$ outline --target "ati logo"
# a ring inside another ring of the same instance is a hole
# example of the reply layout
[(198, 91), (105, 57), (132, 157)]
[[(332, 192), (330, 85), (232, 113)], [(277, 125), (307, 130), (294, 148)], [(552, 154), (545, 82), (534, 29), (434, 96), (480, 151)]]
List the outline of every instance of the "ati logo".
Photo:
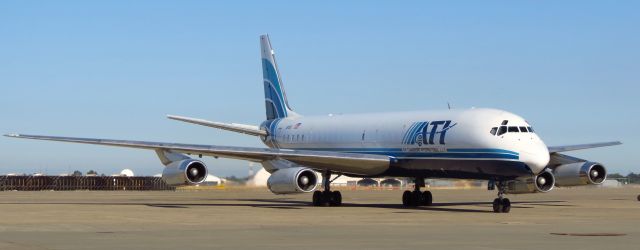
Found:
[(440, 135), (439, 136), (437, 143), (444, 146), (446, 135), (448, 130), (454, 127), (458, 123), (450, 124), (453, 123), (449, 120), (445, 121), (434, 121), (430, 122), (426, 121), (422, 122), (416, 122), (411, 125), (405, 134), (402, 144), (408, 145), (412, 145), (417, 144), (418, 146), (427, 145), (436, 145), (436, 135)]

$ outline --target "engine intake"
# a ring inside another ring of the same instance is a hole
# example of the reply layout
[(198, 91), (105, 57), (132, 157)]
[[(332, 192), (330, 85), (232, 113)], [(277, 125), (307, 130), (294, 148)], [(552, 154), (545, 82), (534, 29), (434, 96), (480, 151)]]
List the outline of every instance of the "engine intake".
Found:
[(535, 176), (526, 178), (509, 181), (505, 184), (507, 185), (505, 193), (512, 194), (534, 193), (539, 192), (545, 193), (552, 190), (556, 182), (554, 174), (550, 171), (545, 171)]
[(543, 172), (536, 176), (536, 183), (535, 187), (537, 192), (548, 192), (552, 190), (555, 185), (556, 179), (553, 173), (549, 171), (543, 171)]
[(162, 179), (169, 185), (175, 186), (184, 185), (196, 185), (202, 183), (206, 178), (207, 174), (207, 170), (206, 165), (202, 162), (198, 160), (190, 159), (184, 159), (186, 160), (177, 161), (170, 164), (166, 166), (164, 170), (162, 175)]
[(553, 171), (557, 178), (556, 186), (571, 186), (586, 185), (595, 184), (593, 185), (602, 184), (606, 180), (607, 172), (604, 166), (598, 163), (592, 162), (577, 162), (579, 163), (564, 164), (556, 167)]
[(285, 194), (296, 193), (311, 192), (315, 190), (318, 183), (318, 179), (316, 174), (312, 169), (301, 167), (293, 167), (291, 168), (286, 168), (277, 170), (271, 174), (267, 181), (267, 185), (270, 191), (276, 194)]

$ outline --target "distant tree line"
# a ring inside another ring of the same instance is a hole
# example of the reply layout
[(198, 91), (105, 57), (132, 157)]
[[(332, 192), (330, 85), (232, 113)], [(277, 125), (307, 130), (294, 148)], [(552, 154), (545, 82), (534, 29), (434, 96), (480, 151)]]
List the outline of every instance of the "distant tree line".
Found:
[(637, 174), (632, 172), (625, 176), (624, 176), (618, 173), (609, 174), (607, 177), (610, 178), (628, 178), (629, 182), (629, 183), (640, 184), (640, 174)]
[(249, 177), (245, 177), (243, 178), (237, 177), (234, 175), (230, 176), (224, 177), (227, 181), (235, 182), (239, 184), (244, 184), (248, 181)]
[[(80, 170), (76, 170), (70, 175), (75, 176), (82, 176), (83, 174)], [(85, 174), (91, 176), (91, 175), (95, 175), (95, 176), (99, 175), (98, 172), (93, 170), (90, 170)], [(101, 175), (104, 176), (104, 174)]]

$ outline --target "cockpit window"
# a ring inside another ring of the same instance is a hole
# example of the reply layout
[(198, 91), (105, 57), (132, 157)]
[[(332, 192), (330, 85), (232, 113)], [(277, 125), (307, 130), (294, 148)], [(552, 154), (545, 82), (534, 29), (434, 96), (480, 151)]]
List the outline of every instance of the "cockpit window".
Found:
[(507, 131), (507, 127), (505, 126), (501, 126), (498, 131), (497, 135), (500, 136), (506, 133)]
[[(491, 134), (495, 136), (501, 136), (506, 133), (528, 133), (526, 132), (534, 133), (533, 129), (529, 126), (506, 126), (507, 123), (508, 125), (508, 120), (504, 120), (500, 123), (503, 125), (496, 127), (491, 128), (490, 133)], [(513, 125), (517, 125), (519, 124), (515, 124)]]

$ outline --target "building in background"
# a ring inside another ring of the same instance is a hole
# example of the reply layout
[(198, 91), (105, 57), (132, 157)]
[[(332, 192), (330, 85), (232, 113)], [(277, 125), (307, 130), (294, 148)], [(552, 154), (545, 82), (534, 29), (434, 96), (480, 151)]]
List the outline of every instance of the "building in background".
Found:
[(199, 185), (206, 186), (221, 186), (225, 184), (226, 183), (226, 179), (215, 176), (211, 174), (208, 174), (203, 183)]
[(264, 168), (260, 167), (259, 171), (254, 172), (253, 170), (250, 171), (249, 176), (246, 182), (246, 185), (252, 187), (266, 187), (267, 185), (267, 181), (270, 176), (270, 173), (265, 170)]
[(130, 169), (123, 169), (120, 173), (119, 177), (120, 176), (127, 177), (134, 177), (134, 172)]

